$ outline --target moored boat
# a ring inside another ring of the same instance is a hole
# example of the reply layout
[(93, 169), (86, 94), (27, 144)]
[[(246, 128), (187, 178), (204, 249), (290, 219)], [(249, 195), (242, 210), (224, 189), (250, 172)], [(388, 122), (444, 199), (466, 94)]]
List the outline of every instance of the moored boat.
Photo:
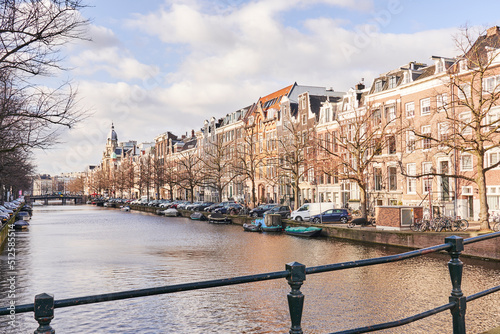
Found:
[(209, 223), (218, 224), (230, 224), (232, 223), (230, 218), (227, 217), (220, 213), (213, 213), (208, 216)]
[(263, 232), (282, 232), (284, 230), (282, 226), (281, 225), (265, 226), (264, 225), (260, 227)]
[(249, 224), (245, 223), (244, 222), (243, 227), (244, 231), (253, 232), (261, 232), (262, 223), (254, 221), (253, 222)]
[(204, 213), (199, 212), (193, 212), (195, 213), (191, 214), (190, 219), (195, 220), (200, 220), (204, 221), (207, 220), (206, 216), (202, 214)]
[(168, 217), (176, 217), (180, 216), (180, 212), (176, 209), (174, 208), (170, 208), (160, 212), (164, 215)]
[(285, 233), (291, 235), (295, 236), (308, 237), (313, 237), (318, 236), (321, 234), (322, 228), (314, 227), (307, 227), (299, 226), (295, 227), (287, 226), (285, 229)]
[(130, 211), (130, 207), (128, 206), (123, 206), (119, 209), (122, 211), (129, 212)]

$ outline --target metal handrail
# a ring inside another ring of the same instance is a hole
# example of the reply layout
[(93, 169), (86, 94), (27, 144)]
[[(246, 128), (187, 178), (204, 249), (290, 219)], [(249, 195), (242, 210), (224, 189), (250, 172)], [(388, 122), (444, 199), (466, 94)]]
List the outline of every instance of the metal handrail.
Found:
[(449, 299), (449, 303), (438, 307), (400, 320), (363, 327), (334, 333), (364, 333), (401, 326), (447, 310), (452, 310), (454, 334), (465, 333), (465, 315), (466, 303), (495, 292), (500, 291), (500, 286), (488, 289), (467, 297), (463, 296), (461, 289), (461, 281), (463, 264), (458, 257), (464, 249), (464, 245), (499, 237), (500, 232), (496, 232), (465, 239), (455, 236), (446, 237), (444, 244), (429, 247), (389, 256), (311, 267), (307, 268), (302, 264), (295, 262), (286, 264), (286, 270), (282, 271), (190, 283), (181, 284), (95, 295), (59, 300), (54, 300), (53, 296), (44, 293), (36, 296), (34, 304), (26, 304), (13, 307), (0, 308), (0, 316), (15, 313), (35, 312), (35, 319), (41, 324), (35, 333), (48, 333), (52, 329), (50, 322), (54, 315), (53, 309), (89, 304), (163, 294), (225, 286), (286, 278), (292, 290), (288, 295), (288, 300), (292, 325), (289, 333), (296, 334), (302, 334), (301, 320), (304, 297), (300, 289), (307, 275), (394, 262), (447, 250), (452, 259), (448, 262), (453, 289)]

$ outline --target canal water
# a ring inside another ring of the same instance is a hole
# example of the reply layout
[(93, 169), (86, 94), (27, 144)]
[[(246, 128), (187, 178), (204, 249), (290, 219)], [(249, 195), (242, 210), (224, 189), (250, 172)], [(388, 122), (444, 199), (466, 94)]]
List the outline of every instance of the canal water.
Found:
[[(405, 250), (323, 238), (305, 239), (284, 235), (244, 232), (240, 225), (216, 225), (184, 218), (167, 218), (149, 214), (86, 206), (49, 206), (36, 208), (29, 231), (15, 233), (15, 299), (8, 296), (10, 271), (7, 262), (7, 249), (3, 250), (0, 260), (0, 299), (2, 308), (14, 300), (17, 305), (31, 303), (35, 295), (43, 292), (54, 294), (56, 300), (89, 295), (285, 270), (285, 264), (294, 261), (313, 266), (395, 254)], [(285, 279), (96, 304), (57, 309), (52, 324), (57, 333), (288, 333), (290, 323), (286, 294), (290, 289)], [(302, 324), (305, 333), (326, 333), (400, 319), (447, 303), (451, 288), (447, 265), (448, 255), (434, 255), (402, 262), (308, 276), (301, 290), (306, 297)], [(468, 333), (479, 333), (500, 325), (500, 294), (496, 293), (468, 304), (466, 319)], [(463, 291), (469, 295), (500, 284), (500, 263), (464, 259)], [(401, 328), (383, 331), (379, 333), (452, 333), (451, 314), (447, 311)], [(0, 333), (33, 333), (37, 326), (32, 313), (16, 314), (15, 328), (11, 326), (5, 316), (0, 317)]]

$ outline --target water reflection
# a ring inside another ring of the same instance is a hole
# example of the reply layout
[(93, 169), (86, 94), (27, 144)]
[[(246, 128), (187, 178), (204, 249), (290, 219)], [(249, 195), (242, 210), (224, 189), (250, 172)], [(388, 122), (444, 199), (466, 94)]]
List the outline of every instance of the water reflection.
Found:
[[(54, 207), (36, 210), (29, 232), (19, 232), (16, 236), (18, 292), (16, 303), (31, 303), (35, 293), (48, 292), (60, 299), (94, 294), (285, 270), (285, 263), (295, 261), (311, 266), (382, 256), (403, 252), (400, 248), (367, 246), (359, 243), (325, 239), (312, 240), (273, 234), (244, 233), (240, 226), (211, 224), (180, 218), (168, 218), (147, 214), (123, 212), (116, 210), (83, 206)], [(288, 333), (289, 319), (286, 295), (290, 289), (285, 279), (223, 288), (210, 289), (61, 309), (57, 309), (53, 325), (58, 333), (86, 332), (93, 333)], [(303, 324), (305, 333), (324, 333), (398, 319), (447, 303), (451, 287), (447, 265), (448, 255), (434, 255), (397, 263), (308, 276), (302, 290), (306, 297)], [(500, 284), (498, 263), (462, 259), (465, 263), (463, 290), (468, 295)], [(468, 305), (466, 320), (468, 332), (477, 333), (499, 325), (497, 321), (500, 312), (499, 293)], [(398, 329), (386, 330), (381, 333), (452, 333), (450, 313), (446, 312)], [(31, 333), (37, 326), (31, 314), (17, 315), (21, 325), (13, 331), (7, 326), (5, 317), (0, 318), (0, 329), (6, 333)], [(0, 298), (6, 301), (6, 251), (1, 255)]]

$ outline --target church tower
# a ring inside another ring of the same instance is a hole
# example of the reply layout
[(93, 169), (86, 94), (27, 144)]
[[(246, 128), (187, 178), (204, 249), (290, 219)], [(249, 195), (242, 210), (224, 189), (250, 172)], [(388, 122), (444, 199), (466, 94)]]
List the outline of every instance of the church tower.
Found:
[(112, 122), (111, 130), (108, 136), (106, 145), (106, 149), (104, 154), (104, 158), (112, 158), (112, 154), (113, 156), (114, 154), (116, 159), (115, 150), (118, 144), (118, 140), (117, 135), (114, 129), (114, 125)]

